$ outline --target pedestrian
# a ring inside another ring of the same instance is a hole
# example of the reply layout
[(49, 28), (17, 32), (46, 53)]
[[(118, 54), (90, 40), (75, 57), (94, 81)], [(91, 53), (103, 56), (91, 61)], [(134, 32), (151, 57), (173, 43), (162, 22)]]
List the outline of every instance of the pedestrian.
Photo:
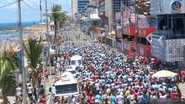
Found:
[(33, 92), (33, 89), (31, 85), (29, 85), (27, 89), (29, 99), (34, 99), (32, 98), (33, 94), (32, 96)]
[(57, 98), (59, 97), (54, 97), (53, 102), (53, 104), (59, 104), (60, 102), (61, 101)]
[(57, 95), (56, 94), (56, 89), (54, 85), (54, 83), (51, 88), (52, 97), (53, 96)]

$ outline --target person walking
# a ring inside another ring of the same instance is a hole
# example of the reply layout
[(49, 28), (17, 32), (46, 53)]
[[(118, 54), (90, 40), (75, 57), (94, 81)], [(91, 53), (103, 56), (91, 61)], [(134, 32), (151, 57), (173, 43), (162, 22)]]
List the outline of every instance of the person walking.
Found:
[(31, 85), (29, 85), (27, 89), (29, 99), (32, 99), (33, 94), (32, 96), (33, 92), (33, 89)]

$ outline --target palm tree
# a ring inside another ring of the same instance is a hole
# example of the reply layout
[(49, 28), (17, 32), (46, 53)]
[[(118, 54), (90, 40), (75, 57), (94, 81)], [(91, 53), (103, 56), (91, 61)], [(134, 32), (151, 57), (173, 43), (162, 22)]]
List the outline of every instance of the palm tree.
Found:
[(55, 37), (56, 39), (58, 28), (58, 23), (60, 19), (61, 6), (59, 5), (55, 5), (52, 7), (52, 11), (51, 16), (54, 22), (55, 30), (54, 29), (55, 33)]
[(4, 51), (3, 53), (0, 53), (0, 88), (2, 89), (3, 103), (4, 104), (9, 104), (8, 98), (7, 97), (7, 93), (10, 93), (8, 94), (13, 93), (10, 91), (13, 91), (16, 87), (16, 83), (15, 74), (17, 70), (18, 72), (18, 61), (17, 57), (13, 56), (13, 52), (12, 51), (8, 52)]
[(61, 28), (66, 20), (66, 13), (68, 13), (64, 11), (63, 13), (61, 10), (61, 6), (59, 5), (54, 5), (52, 8), (52, 12), (50, 17), (52, 17), (50, 18), (54, 21), (55, 31), (55, 39), (57, 35), (57, 33), (59, 28)]
[(27, 57), (30, 62), (30, 67), (32, 68), (33, 72), (33, 86), (35, 87), (41, 84), (40, 83), (40, 82), (38, 78), (38, 72), (36, 68), (38, 63), (39, 63), (41, 58), (43, 47), (43, 45), (41, 43), (41, 37), (39, 41), (35, 39), (30, 38), (29, 40), (28, 38), (28, 44), (24, 44), (24, 49)]

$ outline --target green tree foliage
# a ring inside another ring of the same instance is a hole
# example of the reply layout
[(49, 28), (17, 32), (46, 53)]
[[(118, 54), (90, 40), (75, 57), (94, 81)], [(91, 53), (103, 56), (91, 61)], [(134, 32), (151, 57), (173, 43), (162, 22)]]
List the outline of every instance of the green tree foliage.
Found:
[(41, 38), (38, 42), (36, 39), (29, 38), (31, 39), (28, 39), (28, 44), (24, 44), (24, 49), (28, 59), (30, 62), (30, 67), (32, 68), (34, 77), (33, 78), (33, 85), (35, 86), (40, 85), (40, 83), (38, 79), (38, 72), (36, 68), (38, 63), (40, 62), (43, 48), (43, 45), (41, 43)]

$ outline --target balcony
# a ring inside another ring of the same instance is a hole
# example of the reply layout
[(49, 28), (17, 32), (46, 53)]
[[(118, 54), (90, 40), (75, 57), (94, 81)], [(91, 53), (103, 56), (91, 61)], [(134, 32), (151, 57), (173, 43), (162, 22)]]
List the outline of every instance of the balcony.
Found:
[(128, 41), (128, 39), (123, 39), (123, 48), (127, 55), (128, 54), (134, 53), (134, 49), (136, 42), (132, 41)]
[(156, 29), (157, 28), (139, 28), (138, 31), (138, 36), (141, 37), (145, 38), (146, 37), (150, 34), (154, 32)]
[(135, 27), (129, 27), (125, 26), (124, 28), (123, 26), (123, 34), (131, 36), (135, 36)]
[(115, 20), (118, 20), (116, 21), (121, 20), (121, 16), (120, 12), (116, 12), (115, 16), (116, 14)]

